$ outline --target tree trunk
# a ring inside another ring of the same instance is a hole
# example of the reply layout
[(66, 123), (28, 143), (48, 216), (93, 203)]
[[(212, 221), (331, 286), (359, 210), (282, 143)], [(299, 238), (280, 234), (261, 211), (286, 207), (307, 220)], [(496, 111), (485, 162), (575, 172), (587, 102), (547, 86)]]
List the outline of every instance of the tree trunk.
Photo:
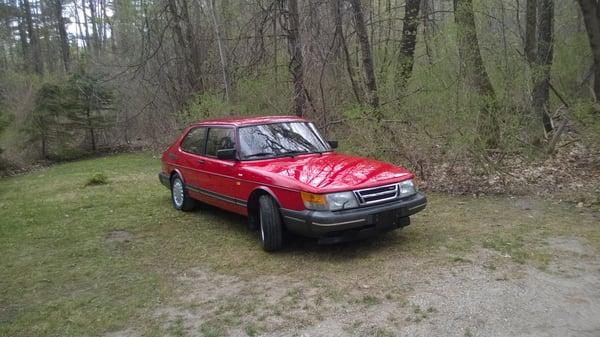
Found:
[[(93, 49), (93, 47), (91, 47), (90, 40), (88, 20), (87, 18), (85, 0), (82, 0), (82, 11), (84, 24), (85, 34), (85, 45), (88, 50)], [(76, 0), (75, 3), (77, 2)], [(77, 15), (77, 10), (76, 13)]]
[(595, 101), (600, 100), (600, 4), (595, 0), (577, 0), (581, 8), (587, 33), (590, 46), (592, 51), (593, 57), (594, 88)]
[(43, 74), (43, 63), (40, 42), (35, 28), (33, 22), (31, 7), (29, 1), (30, 0), (23, 0), (23, 3), (25, 11), (25, 16), (30, 44), (32, 53), (31, 54), (31, 61), (32, 67), (41, 77)]
[(414, 64), (414, 55), (418, 30), (419, 18), (419, 13), (421, 0), (406, 0), (405, 13), (399, 55), (399, 68), (395, 78), (396, 82), (396, 90), (398, 94), (396, 98), (398, 102), (400, 102), (400, 98), (403, 93), (410, 78), (411, 77)]
[(302, 116), (306, 102), (306, 99), (304, 87), (304, 75), (303, 71), (304, 63), (302, 51), (302, 45), (299, 28), (299, 16), (297, 0), (287, 0), (288, 9), (287, 10), (287, 31), (288, 47), (291, 60), (289, 66), (292, 78), (294, 89), (294, 106), (293, 111), (298, 116)]
[(362, 59), (362, 64), (365, 76), (365, 84), (367, 91), (367, 96), (368, 103), (372, 108), (377, 109), (379, 106), (379, 100), (373, 62), (368, 34), (361, 6), (361, 0), (349, 0), (351, 4), (357, 36), (359, 42)]
[(69, 71), (70, 54), (68, 38), (65, 26), (65, 22), (64, 18), (62, 14), (62, 0), (54, 0), (54, 7), (56, 19), (57, 29), (59, 33), (62, 59), (65, 72)]
[(526, 27), (524, 47), (525, 54), (528, 62), (531, 65), (535, 63), (535, 55), (537, 20), (537, 0), (527, 0), (526, 7)]
[(272, 26), (273, 34), (272, 38), (273, 48), (273, 67), (275, 79), (275, 82), (279, 81), (278, 80), (278, 53), (277, 22), (278, 15), (276, 6), (274, 6), (272, 14), (273, 15)]
[[(30, 49), (29, 44), (27, 38), (26, 21), (24, 12), (21, 8), (20, 18), (19, 16), (18, 24), (19, 38), (21, 46), (24, 63), (23, 63), (25, 71), (31, 71), (32, 69), (30, 59), (31, 61)], [(22, 6), (22, 1), (21, 4)]]
[(100, 47), (100, 43), (98, 31), (97, 20), (96, 10), (95, 5), (93, 0), (89, 0), (90, 14), (90, 18), (92, 29), (93, 51), (97, 57), (99, 55)]
[(211, 15), (213, 19), (213, 22), (219, 51), (223, 81), (225, 96), (226, 101), (228, 102), (230, 98), (230, 85), (228, 63), (228, 57), (225, 49), (224, 42), (222, 39), (219, 21), (217, 15), (215, 8), (215, 0), (210, 0), (209, 2), (211, 9)]
[(478, 133), (485, 141), (488, 148), (493, 148), (497, 147), (500, 133), (496, 113), (497, 104), (496, 97), (493, 87), (490, 81), (482, 59), (476, 28), (472, 0), (454, 0), (454, 5), (455, 19), (457, 27), (459, 54), (461, 65), (461, 70), (465, 72), (468, 82), (476, 91), (483, 100), (483, 104), (480, 110), (480, 115), (478, 127)]
[(102, 0), (101, 2), (102, 18), (102, 38), (101, 45), (102, 43), (102, 48), (105, 48), (107, 40), (107, 24), (109, 20), (108, 16), (107, 15), (107, 7), (106, 0)]
[(553, 130), (552, 123), (548, 113), (550, 82), (551, 69), (553, 60), (553, 37), (554, 7), (553, 0), (540, 0), (538, 11), (538, 24), (537, 45), (536, 70), (534, 73), (534, 78), (533, 101), (536, 114), (542, 122), (544, 129), (547, 133)]
[(86, 115), (88, 127), (88, 130), (90, 134), (91, 148), (93, 152), (96, 152), (96, 147), (95, 132), (91, 117), (91, 112), (89, 107), (87, 108), (86, 109)]
[(187, 53), (189, 62), (192, 68), (193, 82), (193, 91), (202, 90), (203, 86), (202, 69), (202, 57), (203, 51), (199, 48), (197, 40), (195, 39), (195, 35), (189, 13), (189, 5), (187, 0), (182, 0), (182, 6), (181, 6), (183, 22), (185, 22), (187, 46), (188, 44)]
[(172, 29), (175, 34), (177, 44), (179, 48), (175, 45), (174, 52), (177, 58), (176, 66), (177, 68), (178, 77), (182, 76), (185, 72), (187, 76), (187, 81), (191, 88), (195, 88), (197, 84), (195, 75), (193, 71), (186, 71), (185, 68), (192, 67), (189, 55), (189, 47), (183, 32), (181, 15), (179, 13), (176, 0), (168, 0), (168, 9), (173, 19)]
[(339, 47), (342, 51), (344, 55), (345, 60), (346, 68), (356, 100), (358, 104), (362, 104), (362, 100), (360, 92), (360, 87), (356, 82), (354, 76), (354, 72), (345, 36), (344, 37), (342, 14), (341, 10), (342, 0), (334, 0), (334, 7), (333, 11), (335, 28), (335, 33), (336, 37), (340, 42)]

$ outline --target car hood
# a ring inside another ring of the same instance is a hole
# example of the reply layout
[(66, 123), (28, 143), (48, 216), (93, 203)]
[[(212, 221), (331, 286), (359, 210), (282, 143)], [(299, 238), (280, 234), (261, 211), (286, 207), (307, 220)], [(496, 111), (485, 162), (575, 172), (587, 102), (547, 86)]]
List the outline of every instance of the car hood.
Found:
[(268, 176), (272, 179), (288, 182), (285, 187), (294, 187), (316, 193), (332, 192), (358, 189), (382, 185), (412, 178), (413, 174), (405, 169), (391, 164), (370, 159), (335, 153), (326, 153), (321, 155), (317, 154), (304, 155), (265, 160), (246, 162), (244, 166), (249, 170)]

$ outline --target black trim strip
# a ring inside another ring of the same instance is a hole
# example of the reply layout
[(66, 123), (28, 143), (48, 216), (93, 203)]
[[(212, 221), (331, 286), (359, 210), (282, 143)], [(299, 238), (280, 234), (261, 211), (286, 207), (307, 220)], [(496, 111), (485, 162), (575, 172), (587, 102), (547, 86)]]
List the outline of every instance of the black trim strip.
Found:
[(231, 197), (210, 191), (191, 185), (190, 186), (189, 184), (185, 186), (191, 191), (205, 195), (216, 199), (234, 204), (238, 206), (247, 207), (247, 202), (243, 200)]

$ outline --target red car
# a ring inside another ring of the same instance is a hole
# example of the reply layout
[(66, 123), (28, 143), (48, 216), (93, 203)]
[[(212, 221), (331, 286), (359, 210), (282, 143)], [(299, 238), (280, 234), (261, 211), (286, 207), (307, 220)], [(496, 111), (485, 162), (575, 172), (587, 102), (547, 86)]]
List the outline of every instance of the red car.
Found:
[(269, 117), (220, 119), (202, 121), (187, 127), (181, 135), (162, 155), (162, 171), (159, 175), (160, 182), (171, 190), (173, 205), (177, 210), (190, 211), (198, 201), (249, 217), (250, 228), (259, 228), (263, 249), (271, 251), (281, 248), (285, 231), (318, 238), (320, 243), (333, 243), (359, 238), (409, 225), (409, 216), (426, 208), (426, 197), (416, 189), (413, 181), (414, 175), (406, 169), (378, 161), (336, 153), (337, 142), (324, 140), (312, 123), (302, 118), (286, 116)]

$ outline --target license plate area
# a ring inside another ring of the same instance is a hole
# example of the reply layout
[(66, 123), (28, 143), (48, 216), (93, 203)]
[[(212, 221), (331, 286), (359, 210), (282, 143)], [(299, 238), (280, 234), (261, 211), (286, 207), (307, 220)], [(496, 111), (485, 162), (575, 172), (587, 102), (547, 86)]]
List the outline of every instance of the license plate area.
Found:
[(375, 224), (380, 225), (386, 227), (392, 225), (397, 225), (399, 222), (400, 217), (400, 213), (396, 210), (389, 210), (391, 211), (387, 211), (379, 213), (374, 215), (374, 220)]

